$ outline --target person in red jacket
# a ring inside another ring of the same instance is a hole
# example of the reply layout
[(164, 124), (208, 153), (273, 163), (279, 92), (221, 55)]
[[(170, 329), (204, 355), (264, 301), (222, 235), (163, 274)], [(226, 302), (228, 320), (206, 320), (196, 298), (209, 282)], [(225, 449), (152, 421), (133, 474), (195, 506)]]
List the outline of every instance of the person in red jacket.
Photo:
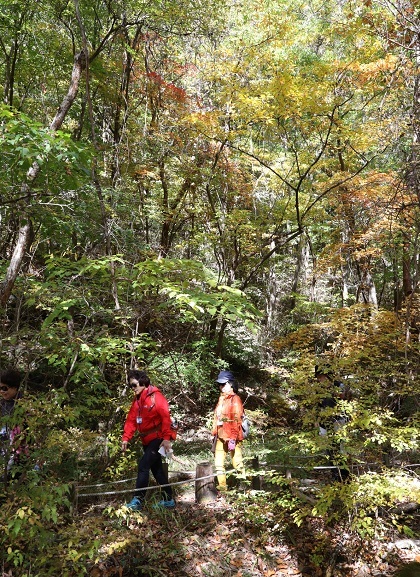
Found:
[(242, 417), (244, 410), (242, 402), (240, 398), (237, 394), (238, 388), (233, 375), (230, 371), (225, 370), (220, 372), (216, 381), (220, 388), (220, 396), (214, 414), (212, 433), (216, 439), (215, 450), (215, 466), (218, 483), (218, 489), (221, 491), (227, 491), (225, 464), (226, 455), (230, 454), (233, 467), (245, 477), (245, 471), (243, 462), (242, 449), (243, 434), (242, 425)]
[[(150, 470), (159, 485), (168, 485), (168, 479), (162, 464), (162, 452), (168, 456), (171, 452), (171, 440), (173, 436), (171, 429), (171, 421), (168, 403), (166, 399), (159, 389), (151, 384), (149, 377), (145, 371), (130, 370), (128, 374), (129, 385), (133, 390), (135, 396), (125, 422), (122, 438), (122, 451), (126, 450), (130, 440), (137, 430), (143, 445), (144, 453), (139, 461), (135, 495), (127, 507), (132, 510), (141, 510), (143, 506), (149, 481)], [(171, 486), (163, 486), (162, 490), (164, 498), (156, 505), (167, 508), (175, 507)]]

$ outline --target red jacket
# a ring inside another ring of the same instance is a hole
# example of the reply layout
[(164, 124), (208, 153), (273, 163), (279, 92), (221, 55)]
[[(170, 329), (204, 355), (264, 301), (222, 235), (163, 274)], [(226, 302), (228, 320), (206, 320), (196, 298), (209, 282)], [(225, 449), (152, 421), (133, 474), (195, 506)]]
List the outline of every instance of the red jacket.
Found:
[(136, 431), (138, 431), (142, 441), (143, 445), (146, 445), (155, 438), (160, 438), (164, 440), (171, 440), (171, 422), (169, 408), (167, 400), (157, 387), (151, 385), (143, 390), (139, 398), (135, 398), (128, 413), (124, 427), (122, 441), (129, 441), (133, 436)]
[(232, 439), (238, 441), (243, 440), (242, 420), (242, 416), (244, 412), (242, 401), (238, 395), (234, 393), (228, 394), (230, 395), (221, 394), (217, 405), (215, 409), (212, 432), (213, 435), (217, 435), (221, 440), (228, 440)]

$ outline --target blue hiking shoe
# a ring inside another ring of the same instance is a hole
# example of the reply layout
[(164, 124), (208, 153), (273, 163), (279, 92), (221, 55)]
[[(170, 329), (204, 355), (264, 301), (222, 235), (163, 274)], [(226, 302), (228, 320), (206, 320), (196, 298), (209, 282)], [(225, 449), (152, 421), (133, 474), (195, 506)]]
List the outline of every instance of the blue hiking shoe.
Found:
[(166, 508), (170, 509), (175, 507), (176, 505), (174, 499), (170, 499), (172, 500), (162, 500), (157, 503), (152, 507), (155, 509)]
[(130, 502), (125, 505), (128, 509), (135, 511), (140, 511), (142, 508), (142, 503), (138, 497), (134, 497)]

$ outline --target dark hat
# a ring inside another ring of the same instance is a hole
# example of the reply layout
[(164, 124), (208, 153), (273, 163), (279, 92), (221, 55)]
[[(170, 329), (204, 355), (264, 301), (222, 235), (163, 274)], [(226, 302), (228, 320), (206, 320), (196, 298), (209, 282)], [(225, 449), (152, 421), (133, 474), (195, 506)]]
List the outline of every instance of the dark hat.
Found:
[(216, 380), (216, 382), (220, 384), (224, 384), (229, 381), (230, 382), (234, 381), (234, 376), (231, 371), (226, 370), (222, 370), (219, 374)]

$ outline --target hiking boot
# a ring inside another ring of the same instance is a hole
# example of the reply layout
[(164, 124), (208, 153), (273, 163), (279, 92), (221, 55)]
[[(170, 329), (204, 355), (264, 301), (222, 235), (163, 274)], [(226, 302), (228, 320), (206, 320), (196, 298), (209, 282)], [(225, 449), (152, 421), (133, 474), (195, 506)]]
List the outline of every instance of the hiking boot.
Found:
[(153, 506), (154, 509), (165, 508), (173, 508), (175, 507), (175, 503), (174, 499), (170, 499), (172, 500), (162, 500), (157, 503)]
[(142, 508), (142, 503), (138, 497), (134, 497), (129, 503), (125, 505), (128, 509), (135, 511), (140, 511)]

